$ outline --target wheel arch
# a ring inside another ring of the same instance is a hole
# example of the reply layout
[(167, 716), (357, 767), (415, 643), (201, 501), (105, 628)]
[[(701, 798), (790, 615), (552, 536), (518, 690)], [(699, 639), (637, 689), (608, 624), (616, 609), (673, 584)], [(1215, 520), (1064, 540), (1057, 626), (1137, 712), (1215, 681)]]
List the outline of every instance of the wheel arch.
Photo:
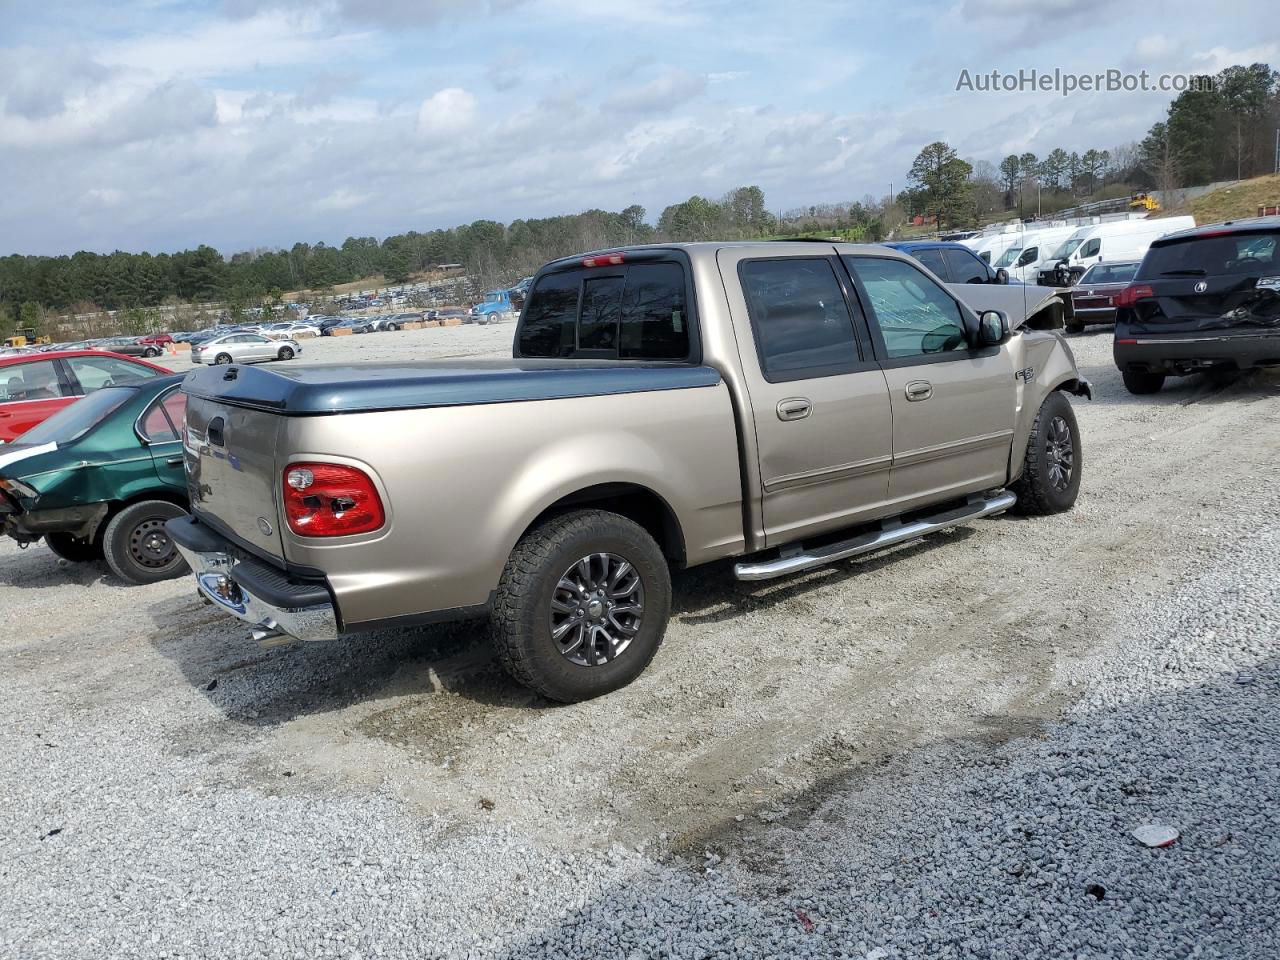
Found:
[(665, 499), (650, 488), (631, 482), (612, 482), (592, 485), (562, 496), (541, 510), (521, 533), (521, 537), (549, 516), (576, 508), (589, 507), (610, 511), (626, 517), (641, 526), (655, 540), (670, 563), (679, 567), (685, 563), (686, 549), (684, 534), (676, 513)]

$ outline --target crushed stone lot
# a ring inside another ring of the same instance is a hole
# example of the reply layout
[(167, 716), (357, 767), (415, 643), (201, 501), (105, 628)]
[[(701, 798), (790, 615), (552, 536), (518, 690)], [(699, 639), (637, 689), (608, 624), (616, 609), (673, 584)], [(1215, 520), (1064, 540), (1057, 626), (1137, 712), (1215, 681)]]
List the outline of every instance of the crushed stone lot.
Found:
[[(1280, 372), (1174, 381), (1155, 397), (1129, 397), (1112, 365), (1109, 329), (1069, 338), (1096, 399), (1074, 401), (1083, 437), (1084, 480), (1076, 510), (1053, 518), (980, 520), (884, 553), (774, 583), (736, 583), (725, 564), (676, 575), (670, 632), (652, 665), (634, 685), (601, 700), (565, 707), (538, 700), (501, 674), (476, 623), (370, 635), (332, 644), (260, 646), (236, 623), (198, 601), (188, 578), (144, 587), (122, 586), (101, 565), (64, 566), (43, 546), (0, 545), (0, 958), (186, 957), (628, 958), (681, 957), (1266, 958), (1280, 953), (1280, 487)], [(423, 330), (304, 342), (304, 362), (506, 354), (513, 325)], [(1172, 846), (1144, 847), (1131, 831), (1154, 823), (1179, 832)]]

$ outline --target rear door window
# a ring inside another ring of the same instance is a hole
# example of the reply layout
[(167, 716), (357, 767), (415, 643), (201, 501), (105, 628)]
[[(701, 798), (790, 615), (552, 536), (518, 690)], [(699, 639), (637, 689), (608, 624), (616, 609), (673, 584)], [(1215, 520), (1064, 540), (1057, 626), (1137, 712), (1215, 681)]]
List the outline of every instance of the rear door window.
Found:
[(973, 254), (963, 250), (950, 249), (943, 252), (949, 269), (951, 283), (985, 283), (988, 279), (988, 274), (985, 266)]
[(795, 257), (775, 260), (746, 260), (739, 265), (739, 272), (763, 375), (768, 382), (776, 382), (833, 375), (852, 371), (860, 359), (852, 316), (831, 263), (828, 259)]
[(935, 249), (923, 249), (912, 252), (912, 256), (924, 265), (937, 276), (945, 281), (952, 281), (941, 250)]
[(6, 367), (0, 370), (0, 402), (46, 400), (73, 395), (58, 378), (56, 367), (52, 360), (30, 362)]
[(145, 439), (153, 443), (170, 442), (180, 439), (181, 429), (184, 422), (186, 396), (176, 386), (160, 397), (156, 398), (148, 408), (139, 425), (140, 432)]
[(529, 296), (519, 332), (518, 355), (526, 357), (583, 357), (644, 360), (685, 360), (690, 356), (691, 344), (684, 269), (677, 262), (634, 263), (609, 269), (587, 268), (547, 274), (539, 279)]

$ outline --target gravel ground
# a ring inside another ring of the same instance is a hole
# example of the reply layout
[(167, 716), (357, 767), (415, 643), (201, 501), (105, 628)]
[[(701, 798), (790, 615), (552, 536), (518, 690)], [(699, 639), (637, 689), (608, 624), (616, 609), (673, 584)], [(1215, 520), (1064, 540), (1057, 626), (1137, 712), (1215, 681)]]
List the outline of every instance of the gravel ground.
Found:
[[(1122, 392), (1104, 332), (1071, 339), (1098, 399), (1077, 405), (1085, 442), (1085, 480), (1077, 510), (1060, 518), (981, 521), (906, 547), (778, 584), (737, 584), (721, 566), (680, 575), (668, 641), (640, 681), (603, 701), (561, 708), (534, 699), (499, 673), (475, 625), (379, 634), (351, 643), (262, 647), (196, 600), (185, 580), (130, 589), (96, 566), (60, 566), (46, 549), (0, 545), (0, 921), (0, 956), (31, 957), (985, 957), (1276, 957), (1280, 880), (1280, 719), (1280, 491), (1266, 482), (1280, 456), (1280, 378), (1269, 373), (1226, 382), (1184, 381), (1143, 402)], [(494, 354), (509, 348), (510, 325), (319, 340), (306, 346), (307, 361)], [(1148, 822), (1176, 827), (1181, 838), (1167, 849), (1146, 849), (1129, 832)]]

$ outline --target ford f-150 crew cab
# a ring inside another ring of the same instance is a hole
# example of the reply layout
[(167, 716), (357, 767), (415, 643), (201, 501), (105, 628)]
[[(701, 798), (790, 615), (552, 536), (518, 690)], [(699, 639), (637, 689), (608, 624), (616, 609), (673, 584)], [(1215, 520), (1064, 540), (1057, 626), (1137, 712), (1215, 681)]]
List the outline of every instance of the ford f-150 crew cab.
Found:
[(256, 635), (326, 640), (370, 629), (487, 614), (498, 656), (515, 677), (550, 698), (571, 702), (607, 693), (633, 680), (652, 659), (665, 632), (671, 601), (670, 568), (737, 557), (736, 576), (749, 581), (787, 575), (1010, 508), (1033, 514), (1068, 510), (1076, 500), (1081, 470), (1080, 438), (1067, 393), (1089, 394), (1062, 336), (1058, 295), (1033, 287), (945, 285), (910, 257), (889, 248), (816, 242), (638, 246), (554, 261), (538, 272), (515, 331), (512, 359), (265, 368), (235, 365), (189, 374), (185, 455), (192, 515), (167, 524), (206, 598), (252, 625)]

